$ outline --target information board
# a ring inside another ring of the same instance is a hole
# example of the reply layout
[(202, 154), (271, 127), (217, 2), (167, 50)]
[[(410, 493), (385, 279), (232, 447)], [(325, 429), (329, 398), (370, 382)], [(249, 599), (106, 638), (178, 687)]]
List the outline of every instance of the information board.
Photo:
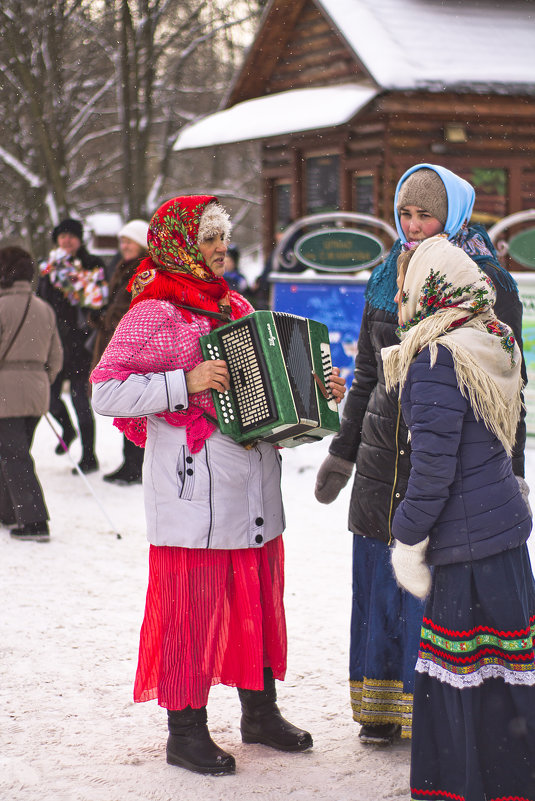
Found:
[(326, 228), (308, 233), (301, 237), (295, 244), (295, 253), (300, 262), (317, 270), (336, 273), (353, 272), (373, 267), (384, 259), (384, 245), (377, 237), (367, 233), (349, 228)]
[(535, 436), (535, 273), (515, 273), (514, 277), (518, 284), (520, 297), (523, 307), (522, 330), (524, 360), (526, 365), (528, 381), (524, 391), (524, 400), (526, 407), (526, 425), (528, 435)]

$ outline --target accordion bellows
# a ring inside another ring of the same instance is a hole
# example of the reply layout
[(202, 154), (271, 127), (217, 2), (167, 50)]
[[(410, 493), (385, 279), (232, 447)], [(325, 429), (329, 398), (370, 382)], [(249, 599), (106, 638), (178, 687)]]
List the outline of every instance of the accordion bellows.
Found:
[(339, 430), (338, 408), (327, 387), (327, 380), (332, 371), (332, 361), (327, 327), (319, 322), (298, 316), (279, 312), (258, 311), (219, 328), (200, 338), (201, 348), (205, 359), (222, 359), (227, 362), (230, 375), (230, 390), (225, 393), (212, 391), (220, 430), (238, 442), (245, 443), (260, 440), (287, 447), (318, 440)]

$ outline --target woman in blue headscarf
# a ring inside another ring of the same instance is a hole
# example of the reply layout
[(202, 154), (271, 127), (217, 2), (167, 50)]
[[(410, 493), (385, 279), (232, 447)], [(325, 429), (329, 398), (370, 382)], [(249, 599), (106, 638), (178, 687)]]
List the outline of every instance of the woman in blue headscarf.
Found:
[[(414, 673), (423, 611), (422, 602), (398, 587), (393, 575), (390, 558), (392, 541), (391, 524), (395, 512), (405, 494), (410, 468), (410, 444), (396, 394), (386, 390), (380, 349), (399, 344), (396, 296), (397, 258), (405, 250), (412, 250), (428, 238), (443, 232), (453, 244), (463, 249), (483, 270), (496, 286), (497, 300), (494, 308), (497, 317), (510, 326), (521, 349), (522, 308), (514, 279), (499, 264), (495, 250), (483, 226), (469, 224), (475, 198), (473, 186), (441, 165), (417, 164), (403, 174), (395, 191), (394, 214), (399, 236), (385, 262), (375, 268), (366, 288), (366, 303), (360, 329), (354, 379), (345, 406), (340, 432), (331, 440), (329, 453), (318, 472), (315, 497), (322, 503), (331, 503), (348, 481), (356, 465), (349, 512), (349, 528), (353, 535), (353, 587), (350, 654), (350, 692), (354, 720), (361, 724), (360, 737), (362, 742), (388, 744), (398, 736), (410, 738), (411, 732)], [(521, 418), (512, 455), (513, 469), (526, 499), (528, 490), (524, 477), (525, 417)], [(525, 366), (522, 359), (522, 377), (526, 380)]]

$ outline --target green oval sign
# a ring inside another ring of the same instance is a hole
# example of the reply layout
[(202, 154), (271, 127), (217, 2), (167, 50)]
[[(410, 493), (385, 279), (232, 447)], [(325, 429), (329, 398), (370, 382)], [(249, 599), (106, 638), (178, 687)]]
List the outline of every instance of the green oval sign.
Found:
[(328, 228), (305, 234), (295, 243), (295, 254), (302, 263), (319, 271), (338, 272), (353, 272), (370, 268), (374, 266), (384, 258), (384, 247), (382, 242), (373, 235), (353, 229)]
[(521, 232), (513, 237), (509, 242), (509, 254), (513, 259), (524, 266), (531, 268), (535, 268), (535, 227)]

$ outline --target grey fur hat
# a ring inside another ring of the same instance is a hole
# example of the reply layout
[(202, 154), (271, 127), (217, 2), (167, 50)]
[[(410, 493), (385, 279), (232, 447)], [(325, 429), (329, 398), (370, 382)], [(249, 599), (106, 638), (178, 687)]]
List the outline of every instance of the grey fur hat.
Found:
[(209, 202), (203, 211), (200, 219), (197, 237), (198, 244), (218, 234), (223, 234), (225, 241), (230, 242), (231, 226), (230, 217), (227, 211), (217, 202)]

